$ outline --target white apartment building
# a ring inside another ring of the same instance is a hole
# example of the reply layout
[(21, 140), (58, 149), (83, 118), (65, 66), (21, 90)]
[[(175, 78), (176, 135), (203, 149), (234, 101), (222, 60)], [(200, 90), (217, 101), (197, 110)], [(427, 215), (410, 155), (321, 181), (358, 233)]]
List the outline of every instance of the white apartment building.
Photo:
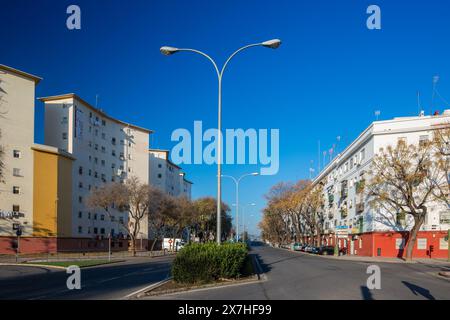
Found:
[[(120, 224), (126, 224), (128, 220), (128, 214), (114, 209), (109, 209), (109, 216), (104, 210), (90, 208), (86, 205), (86, 201), (92, 189), (108, 182), (123, 182), (129, 177), (134, 176), (138, 177), (141, 183), (149, 183), (149, 159), (148, 155), (150, 130), (133, 125), (111, 117), (101, 110), (97, 109), (73, 93), (40, 98), (45, 104), (45, 144), (56, 147), (68, 152), (75, 158), (73, 165), (72, 237), (101, 238), (106, 238), (109, 234), (121, 236), (127, 233)], [(148, 239), (148, 227), (145, 222), (141, 227), (142, 233), (139, 238)]]
[[(400, 139), (409, 144), (418, 144), (423, 141), (432, 139), (432, 130), (441, 125), (450, 123), (450, 110), (446, 110), (442, 115), (428, 116), (401, 117), (383, 121), (375, 121), (356, 138), (349, 146), (326, 166), (313, 181), (313, 184), (322, 183), (324, 188), (325, 208), (325, 219), (324, 228), (325, 238), (334, 233), (337, 228), (346, 227), (349, 231), (350, 236), (348, 245), (354, 254), (358, 254), (356, 249), (363, 249), (362, 243), (353, 243), (359, 237), (354, 235), (375, 232), (399, 232), (410, 229), (412, 225), (412, 217), (408, 220), (398, 221), (398, 217), (388, 213), (379, 211), (375, 212), (369, 205), (362, 192), (358, 192), (360, 185), (369, 179), (368, 172), (373, 158), (379, 148), (384, 148), (389, 145), (395, 146)], [(436, 203), (431, 208), (420, 231), (447, 231), (450, 227), (450, 210), (441, 204)], [(440, 247), (445, 250), (443, 243)]]
[(16, 235), (12, 228), (12, 222), (11, 217), (16, 217), (15, 222), (19, 222), (23, 227), (23, 236), (31, 235), (33, 230), (33, 152), (32, 148), (34, 141), (34, 128), (35, 86), (40, 82), (41, 78), (4, 65), (0, 65), (0, 128), (1, 132), (0, 143), (4, 150), (3, 161), (5, 165), (3, 172), (4, 183), (0, 183), (0, 236)]
[(150, 172), (149, 180), (151, 184), (157, 187), (169, 195), (177, 197), (180, 196), (184, 196), (191, 200), (191, 190), (192, 182), (186, 179), (185, 174), (182, 170), (183, 169), (169, 160), (169, 150), (153, 149), (149, 149), (149, 174)]

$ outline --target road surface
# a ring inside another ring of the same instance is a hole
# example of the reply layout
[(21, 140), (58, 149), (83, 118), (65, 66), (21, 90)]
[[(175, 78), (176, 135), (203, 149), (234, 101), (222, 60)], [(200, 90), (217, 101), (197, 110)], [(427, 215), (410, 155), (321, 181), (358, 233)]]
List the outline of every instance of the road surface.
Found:
[[(267, 281), (251, 284), (165, 296), (164, 299), (224, 299), (242, 300), (249, 299), (336, 299), (365, 300), (376, 299), (450, 299), (450, 280), (436, 276), (437, 272), (445, 268), (441, 265), (425, 264), (385, 263), (371, 263), (339, 260), (264, 246), (253, 247), (253, 252), (258, 255), (267, 277)], [(381, 290), (369, 290), (366, 285), (368, 276), (367, 267), (372, 264), (379, 265), (381, 272)]]
[(166, 278), (169, 272), (173, 256), (164, 256), (151, 258), (133, 258), (126, 261), (84, 269), (81, 269), (81, 290), (68, 290), (66, 284), (67, 279), (70, 275), (63, 270), (34, 267), (8, 266), (0, 266), (0, 299), (122, 299), (130, 294)]

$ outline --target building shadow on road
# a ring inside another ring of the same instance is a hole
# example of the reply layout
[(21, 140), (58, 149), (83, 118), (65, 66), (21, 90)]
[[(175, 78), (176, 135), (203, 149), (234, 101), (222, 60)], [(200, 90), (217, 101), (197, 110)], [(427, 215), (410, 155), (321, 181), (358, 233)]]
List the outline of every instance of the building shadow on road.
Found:
[(429, 300), (435, 300), (434, 296), (431, 294), (429, 290), (422, 287), (418, 286), (406, 281), (402, 281), (403, 284), (411, 290), (413, 294), (418, 295), (420, 295)]
[(360, 289), (361, 289), (361, 293), (363, 300), (376, 300), (373, 297), (373, 296), (370, 290), (365, 286), (361, 286)]

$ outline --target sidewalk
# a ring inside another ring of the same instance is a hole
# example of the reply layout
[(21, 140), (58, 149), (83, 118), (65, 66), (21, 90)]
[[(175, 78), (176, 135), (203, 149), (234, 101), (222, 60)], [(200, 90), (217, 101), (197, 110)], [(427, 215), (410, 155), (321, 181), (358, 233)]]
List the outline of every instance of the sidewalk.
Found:
[[(81, 252), (71, 253), (60, 252), (56, 253), (26, 254), (20, 255), (16, 262), (16, 255), (0, 255), (0, 263), (21, 263), (26, 262), (59, 261), (82, 260), (103, 260), (108, 259), (108, 252)], [(111, 259), (115, 260), (120, 259), (138, 258), (147, 257), (155, 257), (173, 254), (164, 250), (152, 251), (154, 252), (146, 251), (136, 252), (136, 257), (133, 257), (131, 252), (125, 251), (112, 252)]]
[(294, 251), (290, 249), (278, 248), (281, 249), (288, 250), (294, 252), (305, 255), (309, 255), (322, 258), (349, 261), (366, 262), (373, 263), (371, 262), (388, 263), (418, 263), (422, 264), (435, 265), (450, 266), (450, 262), (447, 261), (447, 259), (423, 258), (413, 258), (413, 261), (407, 261), (401, 258), (379, 257), (360, 256), (350, 255), (337, 256), (329, 255), (321, 255), (308, 253), (300, 251)]

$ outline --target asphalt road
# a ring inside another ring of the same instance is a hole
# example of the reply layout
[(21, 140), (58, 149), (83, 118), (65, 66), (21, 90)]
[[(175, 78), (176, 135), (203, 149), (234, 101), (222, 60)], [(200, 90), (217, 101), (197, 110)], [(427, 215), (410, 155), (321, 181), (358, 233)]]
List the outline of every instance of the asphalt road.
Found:
[(67, 279), (70, 275), (63, 270), (34, 267), (6, 266), (0, 266), (0, 299), (118, 299), (122, 299), (131, 293), (167, 278), (173, 256), (164, 256), (151, 258), (134, 258), (127, 261), (113, 264), (81, 269), (81, 290), (68, 290), (66, 284)]
[[(258, 255), (268, 280), (254, 284), (250, 284), (165, 296), (164, 299), (216, 299), (220, 300), (285, 299), (336, 299), (363, 300), (402, 299), (450, 299), (450, 280), (438, 277), (436, 273), (445, 267), (431, 264), (379, 263), (371, 263), (337, 260), (296, 252), (264, 246), (253, 247), (253, 252)], [(370, 275), (366, 273), (367, 267), (372, 264), (379, 265), (381, 272), (381, 290), (368, 290), (366, 286), (367, 279)]]

